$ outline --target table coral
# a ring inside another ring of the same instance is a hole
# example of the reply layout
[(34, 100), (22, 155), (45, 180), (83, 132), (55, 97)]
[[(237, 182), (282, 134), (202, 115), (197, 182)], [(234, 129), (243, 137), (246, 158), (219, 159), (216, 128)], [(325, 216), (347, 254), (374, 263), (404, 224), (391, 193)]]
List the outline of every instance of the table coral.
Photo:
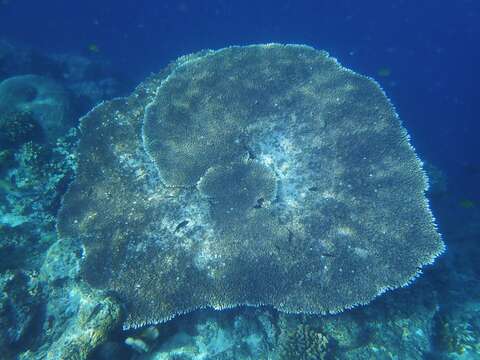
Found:
[(196, 308), (209, 306), (219, 309), (245, 304), (255, 305), (270, 304), (284, 312), (335, 313), (370, 300), (387, 290), (409, 284), (444, 248), (425, 197), (427, 179), (393, 107), (377, 83), (345, 68), (326, 53), (306, 46), (267, 44), (207, 51), (181, 58), (160, 73), (141, 84), (132, 95), (100, 104), (82, 119), (76, 178), (65, 195), (58, 219), (59, 237), (80, 239), (85, 249), (81, 275), (93, 287), (116, 292), (129, 308), (125, 328), (161, 322)]

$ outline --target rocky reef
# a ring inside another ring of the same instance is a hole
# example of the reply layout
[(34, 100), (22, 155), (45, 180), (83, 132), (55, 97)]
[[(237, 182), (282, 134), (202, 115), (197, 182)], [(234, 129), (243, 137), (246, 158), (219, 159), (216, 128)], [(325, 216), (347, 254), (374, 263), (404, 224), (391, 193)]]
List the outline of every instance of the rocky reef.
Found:
[[(97, 344), (104, 342), (108, 333), (120, 320), (121, 307), (117, 301), (82, 286), (76, 281), (81, 253), (73, 243), (58, 243), (55, 231), (56, 216), (62, 196), (73, 176), (76, 165), (74, 150), (78, 141), (77, 133), (75, 128), (82, 113), (100, 99), (93, 94), (81, 101), (82, 93), (72, 90), (87, 80), (78, 74), (74, 80), (68, 77), (68, 72), (47, 71), (54, 69), (65, 69), (73, 58), (66, 56), (60, 58), (38, 54), (1, 41), (0, 46), (0, 256), (0, 323), (1, 331), (0, 350), (3, 358), (40, 359), (84, 359)], [(112, 95), (121, 95), (120, 85), (117, 89), (112, 88)]]

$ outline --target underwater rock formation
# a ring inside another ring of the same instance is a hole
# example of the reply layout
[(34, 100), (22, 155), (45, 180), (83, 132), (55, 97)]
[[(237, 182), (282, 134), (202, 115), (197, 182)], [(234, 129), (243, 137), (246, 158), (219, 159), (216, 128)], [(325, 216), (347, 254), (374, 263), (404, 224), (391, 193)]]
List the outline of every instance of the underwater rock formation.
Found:
[(219, 309), (244, 304), (270, 304), (284, 312), (334, 313), (371, 300), (386, 290), (406, 285), (418, 274), (422, 266), (432, 262), (444, 248), (424, 195), (427, 179), (392, 106), (378, 84), (343, 67), (326, 53), (305, 46), (269, 44), (208, 51), (180, 58), (161, 73), (148, 79), (129, 96), (100, 104), (82, 119), (76, 178), (65, 195), (57, 226), (60, 237), (80, 239), (85, 250), (81, 276), (93, 287), (116, 292), (129, 308), (125, 328), (160, 322), (196, 308), (209, 306)]
[[(53, 80), (46, 77), (35, 75), (23, 75), (12, 77), (0, 82), (0, 113), (3, 117), (7, 114), (28, 113), (35, 120), (37, 125), (42, 129), (44, 137), (49, 141), (53, 142), (60, 136), (65, 134), (66, 130), (72, 126), (74, 122), (71, 116), (70, 101), (66, 91), (63, 86)], [(18, 116), (12, 116), (9, 122), (18, 122)], [(23, 122), (17, 126), (21, 129), (24, 129)]]
[(29, 274), (18, 271), (14, 272), (8, 271), (0, 274), (0, 344), (1, 356), (3, 359), (13, 357), (10, 353), (12, 349), (24, 346), (30, 342), (29, 333), (35, 321), (38, 316), (39, 300), (35, 293), (39, 292), (37, 283)]
[(14, 111), (9, 112), (4, 110), (0, 114), (0, 150), (5, 151), (17, 148), (29, 141), (40, 139), (41, 130), (38, 124), (33, 117), (31, 113), (22, 111)]
[(303, 360), (324, 360), (326, 355), (328, 344), (328, 339), (320, 332), (310, 328), (307, 324), (299, 324), (295, 330), (284, 335), (280, 344), (280, 354), (279, 359), (284, 360), (294, 359)]
[(71, 96), (73, 112), (72, 119), (77, 120), (77, 115), (83, 114), (101, 101), (125, 94), (132, 88), (131, 80), (119, 73), (114, 65), (106, 60), (103, 56), (97, 57), (76, 55), (63, 53), (39, 52), (34, 49), (15, 43), (0, 39), (0, 81), (17, 76), (22, 76), (26, 74), (37, 75), (44, 78), (46, 77), (62, 85)]

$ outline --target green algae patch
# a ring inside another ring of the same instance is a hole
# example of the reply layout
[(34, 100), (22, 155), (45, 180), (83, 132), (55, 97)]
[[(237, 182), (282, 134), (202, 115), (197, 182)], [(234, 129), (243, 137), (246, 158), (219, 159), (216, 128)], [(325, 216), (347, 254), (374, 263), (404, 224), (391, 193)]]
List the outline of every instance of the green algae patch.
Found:
[(254, 305), (269, 304), (282, 311), (308, 313), (334, 313), (371, 300), (386, 290), (406, 285), (444, 249), (424, 194), (428, 184), (425, 174), (393, 107), (377, 82), (344, 68), (326, 53), (306, 46), (267, 44), (208, 51), (180, 58), (161, 73), (148, 79), (129, 96), (100, 104), (82, 119), (76, 178), (65, 195), (57, 224), (60, 237), (80, 239), (85, 251), (81, 267), (82, 278), (94, 287), (115, 292), (129, 307), (125, 328), (166, 321), (176, 315), (203, 307), (225, 308), (245, 304)]

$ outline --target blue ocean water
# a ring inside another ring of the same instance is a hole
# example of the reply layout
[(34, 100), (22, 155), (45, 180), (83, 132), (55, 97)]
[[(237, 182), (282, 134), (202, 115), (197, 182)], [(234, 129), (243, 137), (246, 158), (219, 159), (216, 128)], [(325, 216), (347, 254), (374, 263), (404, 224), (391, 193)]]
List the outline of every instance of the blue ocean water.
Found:
[(462, 262), (460, 258), (449, 258), (451, 253), (470, 254), (465, 263), (471, 266), (468, 284), (479, 287), (480, 266), (475, 264), (480, 238), (480, 121), (479, 114), (480, 94), (478, 85), (480, 81), (480, 2), (473, 0), (459, 0), (451, 2), (434, 0), (350, 1), (229, 1), (225, 0), (195, 1), (112, 0), (71, 2), (59, 0), (38, 1), (4, 0), (0, 3), (0, 39), (46, 54), (72, 54), (99, 61), (107, 61), (113, 70), (128, 79), (128, 92), (151, 73), (157, 72), (177, 57), (204, 49), (216, 49), (231, 45), (243, 45), (255, 43), (302, 43), (327, 51), (345, 66), (377, 80), (391, 99), (411, 137), (419, 157), (440, 171), (447, 186), (431, 197), (432, 207), (448, 249), (441, 261), (457, 264)]
[[(478, 64), (480, 53), (478, 45), (480, 5), (476, 1), (463, 0), (447, 3), (440, 1), (373, 1), (365, 4), (354, 1), (285, 1), (281, 2), (189, 1), (104, 1), (100, 2), (87, 0), (75, 5), (62, 1), (35, 2), (10, 0), (2, 3), (0, 10), (0, 27), (2, 36), (47, 51), (83, 53), (93, 44), (100, 50), (100, 55), (110, 59), (112, 65), (138, 79), (142, 79), (151, 72), (155, 72), (177, 57), (203, 49), (265, 42), (303, 43), (328, 51), (346, 66), (377, 79), (387, 91), (414, 139), (418, 151), (449, 170), (461, 184), (460, 188), (468, 192), (464, 196), (478, 198), (477, 179), (464, 171), (466, 166), (478, 166), (478, 128), (475, 109), (478, 93), (475, 89), (479, 74)], [(389, 76), (379, 76), (378, 71), (388, 69)]]

